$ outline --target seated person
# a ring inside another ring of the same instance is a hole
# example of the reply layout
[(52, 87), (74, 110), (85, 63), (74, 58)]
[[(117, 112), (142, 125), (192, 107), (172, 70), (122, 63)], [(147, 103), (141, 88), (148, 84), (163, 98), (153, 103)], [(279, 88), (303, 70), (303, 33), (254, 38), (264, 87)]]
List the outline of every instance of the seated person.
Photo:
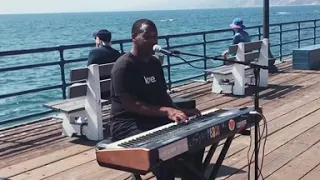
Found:
[[(111, 47), (111, 34), (112, 33), (107, 30), (101, 30), (93, 34), (94, 38), (95, 38), (96, 48), (92, 49), (89, 54), (88, 58), (88, 62), (87, 65), (96, 64), (100, 65), (101, 64), (105, 64), (114, 62), (120, 57), (120, 53), (115, 49)], [(104, 92), (102, 93), (101, 94), (101, 98), (104, 99), (108, 99), (110, 96), (110, 92)], [(107, 79), (111, 77), (109, 76), (105, 76), (107, 77), (102, 77), (102, 79)]]
[[(188, 110), (184, 111), (177, 109), (173, 103), (171, 98), (167, 93), (167, 88), (162, 67), (160, 61), (153, 56), (153, 46), (158, 43), (158, 38), (157, 27), (152, 21), (145, 19), (140, 19), (133, 24), (132, 29), (132, 50), (119, 58), (116, 62), (111, 73), (111, 122), (110, 127), (111, 135), (114, 141), (120, 140), (169, 123), (176, 122), (188, 122), (188, 116), (200, 115), (199, 110)], [(164, 162), (160, 166), (154, 173), (158, 180), (174, 180), (174, 169), (175, 165)], [(196, 167), (200, 168), (204, 151), (204, 149), (187, 156), (189, 153), (183, 154), (193, 162), (200, 164)], [(190, 180), (196, 179), (190, 175)]]
[[(230, 25), (230, 26), (233, 30), (235, 33), (233, 37), (233, 45), (237, 44), (241, 42), (250, 42), (251, 40), (249, 34), (244, 30), (245, 26), (243, 24), (243, 20), (239, 18), (235, 18)], [(223, 52), (223, 56), (227, 56), (229, 54), (228, 50), (227, 50)]]

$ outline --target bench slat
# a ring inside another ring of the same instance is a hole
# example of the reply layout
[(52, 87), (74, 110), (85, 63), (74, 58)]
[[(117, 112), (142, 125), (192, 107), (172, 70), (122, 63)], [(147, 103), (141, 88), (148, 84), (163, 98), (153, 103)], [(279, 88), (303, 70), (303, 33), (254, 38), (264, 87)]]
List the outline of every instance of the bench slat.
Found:
[[(86, 96), (87, 90), (87, 84), (85, 83), (78, 83), (69, 87), (69, 98), (73, 98), (81, 96)], [(101, 92), (107, 92), (111, 89), (110, 88), (111, 79), (104, 79), (106, 80), (101, 80), (100, 83)]]
[(69, 96), (67, 97), (71, 98), (74, 98), (82, 96), (86, 96), (87, 88), (87, 87), (86, 83), (74, 83), (76, 84), (72, 84), (69, 88)]
[(82, 69), (77, 69), (71, 70), (70, 75), (70, 81), (73, 82), (77, 82), (81, 81), (81, 82), (86, 80), (88, 76), (88, 68), (80, 68)]
[(260, 52), (256, 51), (255, 52), (251, 52), (245, 53), (245, 62), (250, 62), (254, 60), (257, 60), (259, 58)]
[[(262, 41), (259, 41), (255, 42), (250, 42), (244, 43), (245, 45), (245, 52), (255, 51), (256, 50), (260, 50), (262, 43)], [(237, 52), (238, 46), (237, 44), (235, 45), (229, 46), (229, 54), (236, 54)]]
[(112, 69), (115, 63), (109, 63), (107, 64), (99, 65), (99, 69), (100, 79), (104, 79), (104, 77), (110, 78), (111, 72)]
[(255, 42), (251, 42), (245, 43), (245, 52), (248, 52), (256, 50), (260, 50), (262, 43), (262, 41), (257, 41)]

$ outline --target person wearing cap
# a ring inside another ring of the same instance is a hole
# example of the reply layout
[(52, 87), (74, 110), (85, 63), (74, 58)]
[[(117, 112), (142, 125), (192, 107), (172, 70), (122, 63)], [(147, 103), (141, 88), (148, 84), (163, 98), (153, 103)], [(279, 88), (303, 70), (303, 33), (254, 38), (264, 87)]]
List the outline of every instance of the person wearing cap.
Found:
[(101, 30), (99, 31), (94, 33), (93, 36), (95, 38), (96, 48), (92, 49), (89, 54), (88, 58), (88, 62), (87, 64), (88, 66), (92, 64), (104, 64), (114, 62), (120, 57), (120, 53), (115, 49), (111, 47), (111, 32), (110, 32), (107, 30)]
[[(233, 45), (237, 44), (241, 42), (250, 42), (251, 40), (249, 34), (243, 29), (245, 29), (245, 25), (243, 24), (243, 20), (239, 18), (235, 18), (230, 25), (230, 26), (234, 31), (235, 33), (233, 37)], [(223, 56), (227, 56), (229, 54), (228, 50), (226, 51), (224, 51)]]

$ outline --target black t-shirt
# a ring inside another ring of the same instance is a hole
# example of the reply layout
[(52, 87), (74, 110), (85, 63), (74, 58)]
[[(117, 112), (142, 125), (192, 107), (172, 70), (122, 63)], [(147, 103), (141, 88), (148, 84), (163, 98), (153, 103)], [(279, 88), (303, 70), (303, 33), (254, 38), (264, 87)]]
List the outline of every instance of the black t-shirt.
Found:
[(88, 58), (88, 64), (86, 65), (97, 64), (104, 64), (114, 62), (120, 57), (120, 53), (116, 50), (109, 46), (101, 46), (103, 47), (94, 48), (94, 49), (90, 51)]
[(172, 102), (167, 97), (167, 88), (162, 67), (159, 60), (153, 57), (148, 61), (144, 62), (138, 59), (132, 54), (129, 52), (120, 57), (115, 64), (112, 70), (111, 75), (111, 118), (115, 121), (119, 120), (123, 121), (130, 120), (140, 120), (149, 119), (153, 117), (149, 117), (143, 116), (126, 111), (119, 97), (127, 94), (135, 98), (139, 101), (152, 105), (172, 107)]

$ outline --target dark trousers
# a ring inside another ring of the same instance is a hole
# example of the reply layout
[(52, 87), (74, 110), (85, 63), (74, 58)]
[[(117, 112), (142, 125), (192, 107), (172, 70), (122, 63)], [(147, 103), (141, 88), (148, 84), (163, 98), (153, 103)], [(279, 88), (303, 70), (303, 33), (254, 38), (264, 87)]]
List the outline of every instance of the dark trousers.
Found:
[[(189, 162), (195, 166), (197, 170), (201, 171), (202, 162), (204, 151), (204, 149), (199, 150), (199, 151), (192, 153), (187, 152), (171, 160), (166, 161), (160, 164), (152, 173), (157, 177), (157, 180), (174, 180), (175, 176), (178, 174), (182, 176), (184, 180), (194, 180), (199, 179), (194, 176), (191, 172), (178, 162), (181, 160)], [(150, 120), (132, 121), (115, 121), (111, 123), (111, 134), (114, 141), (120, 140), (155, 128), (172, 122), (172, 121), (164, 119), (164, 120), (160, 119), (154, 120), (155, 119)]]

